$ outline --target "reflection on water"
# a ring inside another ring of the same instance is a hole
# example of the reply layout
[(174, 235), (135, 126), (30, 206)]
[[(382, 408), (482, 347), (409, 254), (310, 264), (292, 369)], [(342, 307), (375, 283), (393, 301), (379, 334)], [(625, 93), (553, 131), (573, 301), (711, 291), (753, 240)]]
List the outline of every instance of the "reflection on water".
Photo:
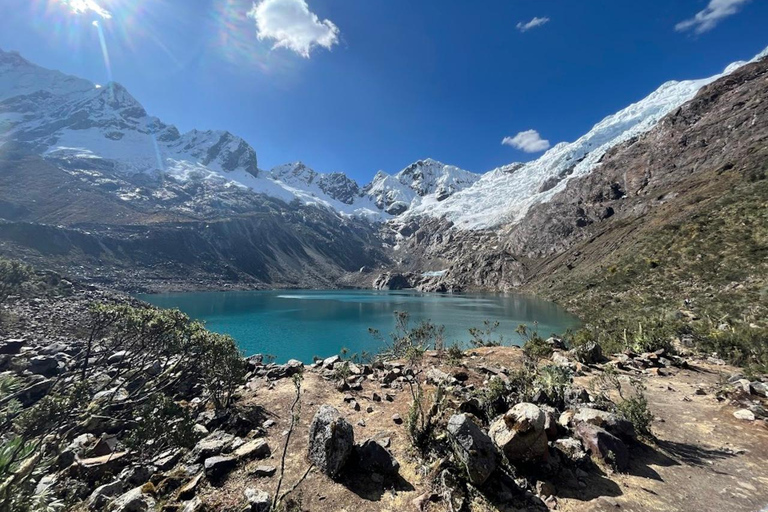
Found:
[(512, 344), (520, 341), (514, 331), (521, 322), (530, 326), (537, 322), (541, 336), (559, 333), (578, 324), (578, 320), (553, 303), (522, 295), (448, 295), (364, 290), (360, 291), (303, 291), (298, 293), (279, 291), (183, 293), (178, 294), (144, 295), (138, 297), (160, 307), (178, 308), (196, 319), (204, 320), (210, 329), (232, 335), (247, 355), (261, 353), (274, 355), (280, 361), (295, 358), (309, 363), (314, 355), (325, 357), (338, 353), (344, 347), (351, 353), (376, 352), (379, 344), (368, 332), (371, 327), (387, 335), (394, 327), (394, 311), (408, 311), (414, 324), (424, 319), (445, 327), (447, 345), (455, 341), (465, 344), (470, 340), (469, 327), (482, 327), (484, 320), (500, 322), (499, 332)]

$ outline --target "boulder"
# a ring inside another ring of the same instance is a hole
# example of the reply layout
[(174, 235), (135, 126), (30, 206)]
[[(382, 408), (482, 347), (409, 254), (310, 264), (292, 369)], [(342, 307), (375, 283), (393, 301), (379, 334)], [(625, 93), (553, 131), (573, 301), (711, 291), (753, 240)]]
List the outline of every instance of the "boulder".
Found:
[(237, 463), (237, 459), (232, 456), (215, 456), (205, 459), (204, 464), (204, 470), (207, 477), (211, 479), (217, 479), (224, 476), (235, 467)]
[(247, 442), (232, 452), (238, 460), (249, 460), (255, 458), (262, 459), (268, 457), (271, 453), (270, 447), (264, 439), (258, 439)]
[(123, 492), (124, 486), (123, 482), (119, 479), (114, 481), (97, 487), (89, 497), (87, 503), (88, 508), (92, 510), (104, 510), (108, 502), (114, 497), (119, 495)]
[(273, 476), (276, 472), (276, 467), (269, 465), (260, 465), (250, 471), (250, 475), (257, 477), (269, 477)]
[(553, 447), (564, 455), (568, 459), (576, 463), (583, 463), (588, 457), (581, 442), (577, 439), (573, 438), (561, 438), (553, 442)]
[(636, 434), (632, 423), (620, 417), (613, 413), (591, 408), (578, 408), (571, 419), (571, 424), (576, 425), (580, 423), (588, 423), (600, 427), (617, 436), (625, 440), (632, 440), (636, 438)]
[(625, 472), (629, 465), (629, 454), (625, 445), (621, 440), (601, 427), (584, 422), (576, 425), (574, 432), (584, 445), (591, 453), (595, 457), (614, 466), (618, 471)]
[(749, 383), (749, 391), (753, 394), (766, 398), (768, 398), (768, 384), (761, 382), (757, 381)]
[(30, 373), (51, 377), (59, 373), (59, 363), (55, 356), (38, 355), (29, 359), (29, 365), (27, 369)]
[(358, 458), (358, 464), (360, 468), (369, 473), (376, 473), (386, 476), (392, 476), (397, 475), (400, 467), (399, 463), (389, 451), (380, 444), (373, 440), (369, 439), (360, 445), (354, 447)]
[(450, 375), (436, 368), (430, 368), (426, 373), (426, 382), (435, 386), (442, 385), (447, 386), (456, 384), (457, 381)]
[(604, 359), (600, 345), (593, 341), (589, 341), (573, 349), (570, 353), (574, 359), (584, 364), (594, 364), (602, 362)]
[(733, 413), (734, 417), (741, 420), (750, 421), (755, 421), (756, 417), (752, 411), (748, 409), (740, 409)]
[(505, 414), (496, 419), (490, 426), (489, 434), (494, 443), (507, 457), (511, 461), (524, 461), (546, 460), (548, 456), (548, 445), (545, 427), (546, 423), (546, 417), (543, 411), (536, 405), (529, 403), (521, 403), (516, 405)]
[(120, 496), (112, 502), (108, 510), (111, 512), (146, 512), (154, 509), (155, 505), (155, 500), (150, 496), (144, 494), (141, 487), (137, 487)]
[(200, 462), (207, 458), (231, 451), (232, 446), (236, 439), (234, 435), (221, 431), (216, 431), (198, 442), (190, 453), (189, 462)]
[(482, 485), (496, 468), (497, 464), (497, 453), (491, 438), (484, 432), (465, 414), (458, 414), (451, 417), (448, 423), (448, 432), (454, 442), (454, 451), (458, 460), (462, 463), (466, 470), (470, 482), (474, 485)]
[(319, 408), (310, 425), (308, 454), (310, 461), (329, 477), (333, 478), (337, 476), (352, 452), (354, 445), (354, 436), (353, 427), (339, 413), (336, 409), (328, 405), (324, 405)]
[(7, 339), (0, 342), (0, 355), (14, 355), (20, 353), (21, 349), (25, 343), (23, 339)]
[(271, 502), (269, 494), (265, 491), (250, 488), (246, 488), (244, 492), (245, 497), (248, 503), (248, 507), (247, 510), (251, 512), (268, 512), (271, 508)]

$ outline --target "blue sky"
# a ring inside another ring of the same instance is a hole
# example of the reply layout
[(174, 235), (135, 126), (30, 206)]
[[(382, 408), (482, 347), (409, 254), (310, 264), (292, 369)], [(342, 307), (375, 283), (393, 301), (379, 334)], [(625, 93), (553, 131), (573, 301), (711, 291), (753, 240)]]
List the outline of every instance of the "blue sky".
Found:
[(574, 140), (600, 119), (645, 96), (665, 81), (714, 75), (732, 61), (750, 58), (768, 45), (768, 2), (761, 0), (482, 0), (227, 0), (0, 0), (4, 6), (0, 24), (0, 49), (17, 50), (36, 63), (103, 83), (109, 80), (94, 20), (102, 28), (114, 79), (126, 86), (150, 113), (182, 129), (226, 129), (245, 138), (255, 147), (262, 169), (297, 159), (322, 172), (343, 171), (365, 183), (380, 169), (393, 173), (420, 158), (430, 157), (481, 173), (503, 164), (532, 159), (549, 143)]

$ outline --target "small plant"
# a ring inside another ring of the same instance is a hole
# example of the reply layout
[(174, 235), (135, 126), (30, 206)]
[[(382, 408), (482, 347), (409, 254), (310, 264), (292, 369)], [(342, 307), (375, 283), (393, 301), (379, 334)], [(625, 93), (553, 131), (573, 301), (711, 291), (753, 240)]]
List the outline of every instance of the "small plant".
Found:
[(456, 366), (460, 365), (462, 360), (464, 356), (464, 352), (458, 344), (459, 343), (454, 343), (448, 348), (447, 353), (447, 363), (452, 366)]
[(500, 324), (498, 321), (492, 322), (485, 320), (483, 329), (474, 327), (470, 328), (469, 331), (471, 338), (470, 343), (475, 347), (490, 347), (501, 346), (504, 342), (503, 335), (499, 334), (497, 336), (496, 332)]
[(507, 408), (506, 397), (509, 392), (505, 383), (501, 378), (494, 376), (489, 380), (488, 385), (478, 392), (478, 398), (482, 409), (486, 416), (486, 418), (489, 422), (496, 416), (505, 412)]
[(535, 386), (538, 390), (543, 391), (552, 402), (559, 403), (563, 403), (565, 399), (567, 392), (570, 388), (572, 383), (572, 374), (569, 368), (557, 365), (548, 365), (539, 368), (535, 380)]

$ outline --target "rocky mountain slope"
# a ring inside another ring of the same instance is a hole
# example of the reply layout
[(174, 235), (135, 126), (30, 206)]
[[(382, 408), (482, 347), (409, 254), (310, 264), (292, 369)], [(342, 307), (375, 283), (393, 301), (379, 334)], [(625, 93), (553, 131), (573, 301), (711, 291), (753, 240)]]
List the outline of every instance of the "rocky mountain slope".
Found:
[[(692, 100), (671, 111), (652, 129), (604, 151), (591, 174), (576, 173), (553, 190), (549, 201), (531, 204), (519, 221), (507, 223), (493, 230), (459, 230), (451, 222), (418, 221), (403, 224), (408, 237), (401, 236), (403, 270), (408, 271), (416, 267), (446, 270), (440, 277), (423, 284), (428, 288), (460, 289), (489, 288), (509, 290), (523, 286), (570, 304), (574, 309), (586, 309), (585, 295), (603, 295), (621, 288), (637, 293), (640, 278), (655, 294), (668, 293), (668, 300), (686, 294), (703, 296), (723, 292), (724, 286), (749, 291), (749, 296), (757, 301), (765, 274), (765, 216), (766, 132), (768, 124), (766, 77), (768, 73), (767, 58), (742, 67), (702, 88)], [(458, 200), (469, 188), (443, 204)]]

